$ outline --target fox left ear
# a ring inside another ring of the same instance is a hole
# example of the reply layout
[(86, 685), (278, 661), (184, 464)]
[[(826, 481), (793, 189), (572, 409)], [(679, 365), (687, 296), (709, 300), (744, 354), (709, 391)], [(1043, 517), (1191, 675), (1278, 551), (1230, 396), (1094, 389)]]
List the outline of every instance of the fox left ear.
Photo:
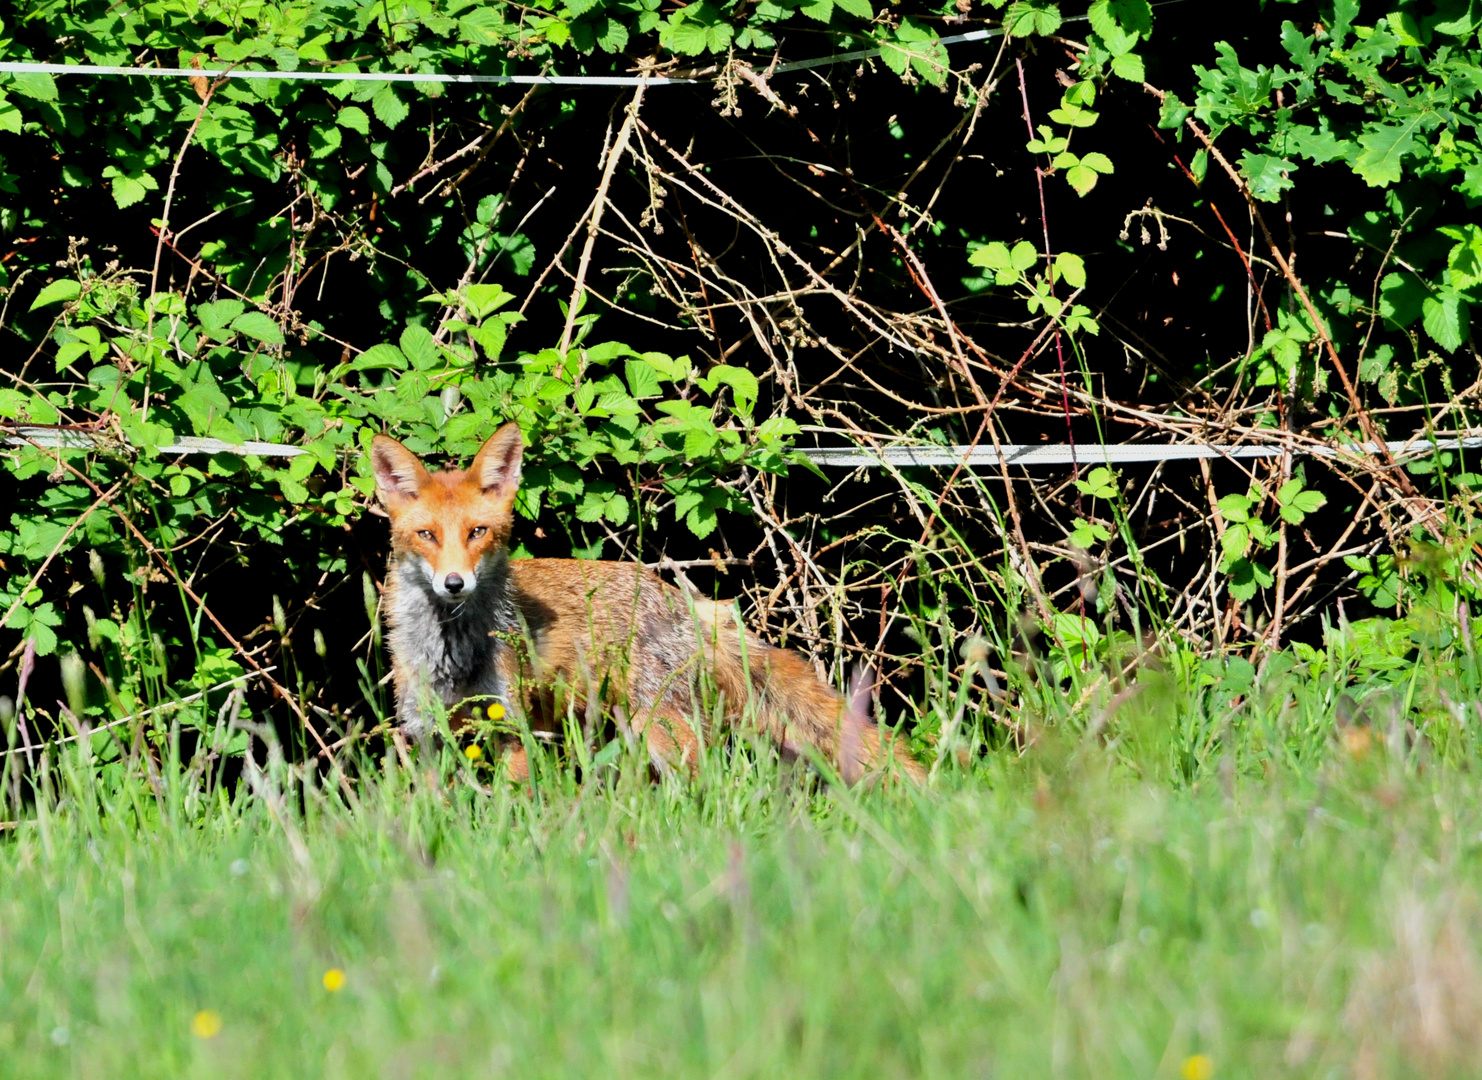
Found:
[(522, 433), (517, 423), (511, 422), (503, 425), (487, 440), (475, 457), (468, 471), (470, 478), (486, 493), (493, 494), (506, 501), (512, 501), (519, 487), (523, 449)]

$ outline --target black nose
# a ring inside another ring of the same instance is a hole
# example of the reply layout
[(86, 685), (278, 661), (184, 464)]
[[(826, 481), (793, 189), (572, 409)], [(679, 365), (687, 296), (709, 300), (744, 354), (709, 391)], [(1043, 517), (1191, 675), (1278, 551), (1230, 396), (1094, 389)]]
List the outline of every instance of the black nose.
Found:
[(455, 594), (461, 592), (464, 586), (464, 581), (461, 576), (455, 573), (449, 573), (445, 579), (445, 587), (449, 593)]

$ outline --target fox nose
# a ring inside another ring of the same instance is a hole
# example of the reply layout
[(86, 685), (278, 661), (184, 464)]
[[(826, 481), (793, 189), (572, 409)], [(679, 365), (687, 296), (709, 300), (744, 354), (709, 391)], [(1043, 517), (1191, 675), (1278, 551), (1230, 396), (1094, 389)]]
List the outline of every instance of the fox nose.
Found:
[(462, 591), (465, 583), (462, 577), (455, 573), (450, 573), (446, 576), (444, 584), (447, 591), (452, 594), (456, 594)]

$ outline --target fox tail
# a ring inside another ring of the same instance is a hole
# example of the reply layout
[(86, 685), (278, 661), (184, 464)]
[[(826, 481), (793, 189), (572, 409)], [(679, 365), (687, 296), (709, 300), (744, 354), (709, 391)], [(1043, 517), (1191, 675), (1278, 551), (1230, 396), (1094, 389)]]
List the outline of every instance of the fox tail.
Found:
[(924, 782), (927, 773), (903, 740), (881, 730), (871, 717), (875, 677), (872, 669), (862, 664), (854, 670), (847, 698), (822, 682), (807, 661), (795, 652), (775, 647), (738, 628), (729, 605), (695, 601), (697, 620), (705, 634), (710, 674), (727, 702), (726, 709), (737, 721), (752, 713), (752, 722), (791, 754), (803, 754), (811, 747), (836, 766), (844, 782), (851, 784), (894, 767), (914, 782)]

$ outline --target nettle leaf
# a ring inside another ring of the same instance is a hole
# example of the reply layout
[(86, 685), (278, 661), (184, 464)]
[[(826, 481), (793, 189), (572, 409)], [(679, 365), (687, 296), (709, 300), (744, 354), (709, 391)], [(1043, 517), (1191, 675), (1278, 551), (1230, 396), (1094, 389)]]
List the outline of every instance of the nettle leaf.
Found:
[(280, 345), (284, 343), (284, 338), (280, 327), (272, 318), (263, 312), (251, 311), (240, 316), (231, 322), (231, 329), (246, 336), (270, 345)]
[(1422, 303), (1422, 320), (1427, 334), (1439, 345), (1448, 352), (1454, 352), (1466, 338), (1470, 316), (1468, 304), (1453, 287), (1443, 287), (1433, 296), (1426, 297)]
[(1274, 202), (1279, 200), (1281, 192), (1291, 189), (1294, 185), (1289, 174), (1298, 168), (1284, 159), (1264, 154), (1255, 154), (1247, 150), (1243, 152), (1240, 165), (1240, 172), (1245, 179), (1253, 196), (1261, 201)]
[(45, 286), (30, 306), (29, 310), (33, 311), (53, 304), (71, 302), (79, 297), (81, 290), (81, 285), (76, 280), (68, 279), (60, 279)]
[(1403, 124), (1383, 125), (1369, 129), (1359, 136), (1358, 143), (1364, 149), (1353, 162), (1352, 169), (1371, 186), (1384, 186), (1402, 179), (1402, 159), (1415, 149), (1414, 136), (1421, 118), (1418, 114)]

